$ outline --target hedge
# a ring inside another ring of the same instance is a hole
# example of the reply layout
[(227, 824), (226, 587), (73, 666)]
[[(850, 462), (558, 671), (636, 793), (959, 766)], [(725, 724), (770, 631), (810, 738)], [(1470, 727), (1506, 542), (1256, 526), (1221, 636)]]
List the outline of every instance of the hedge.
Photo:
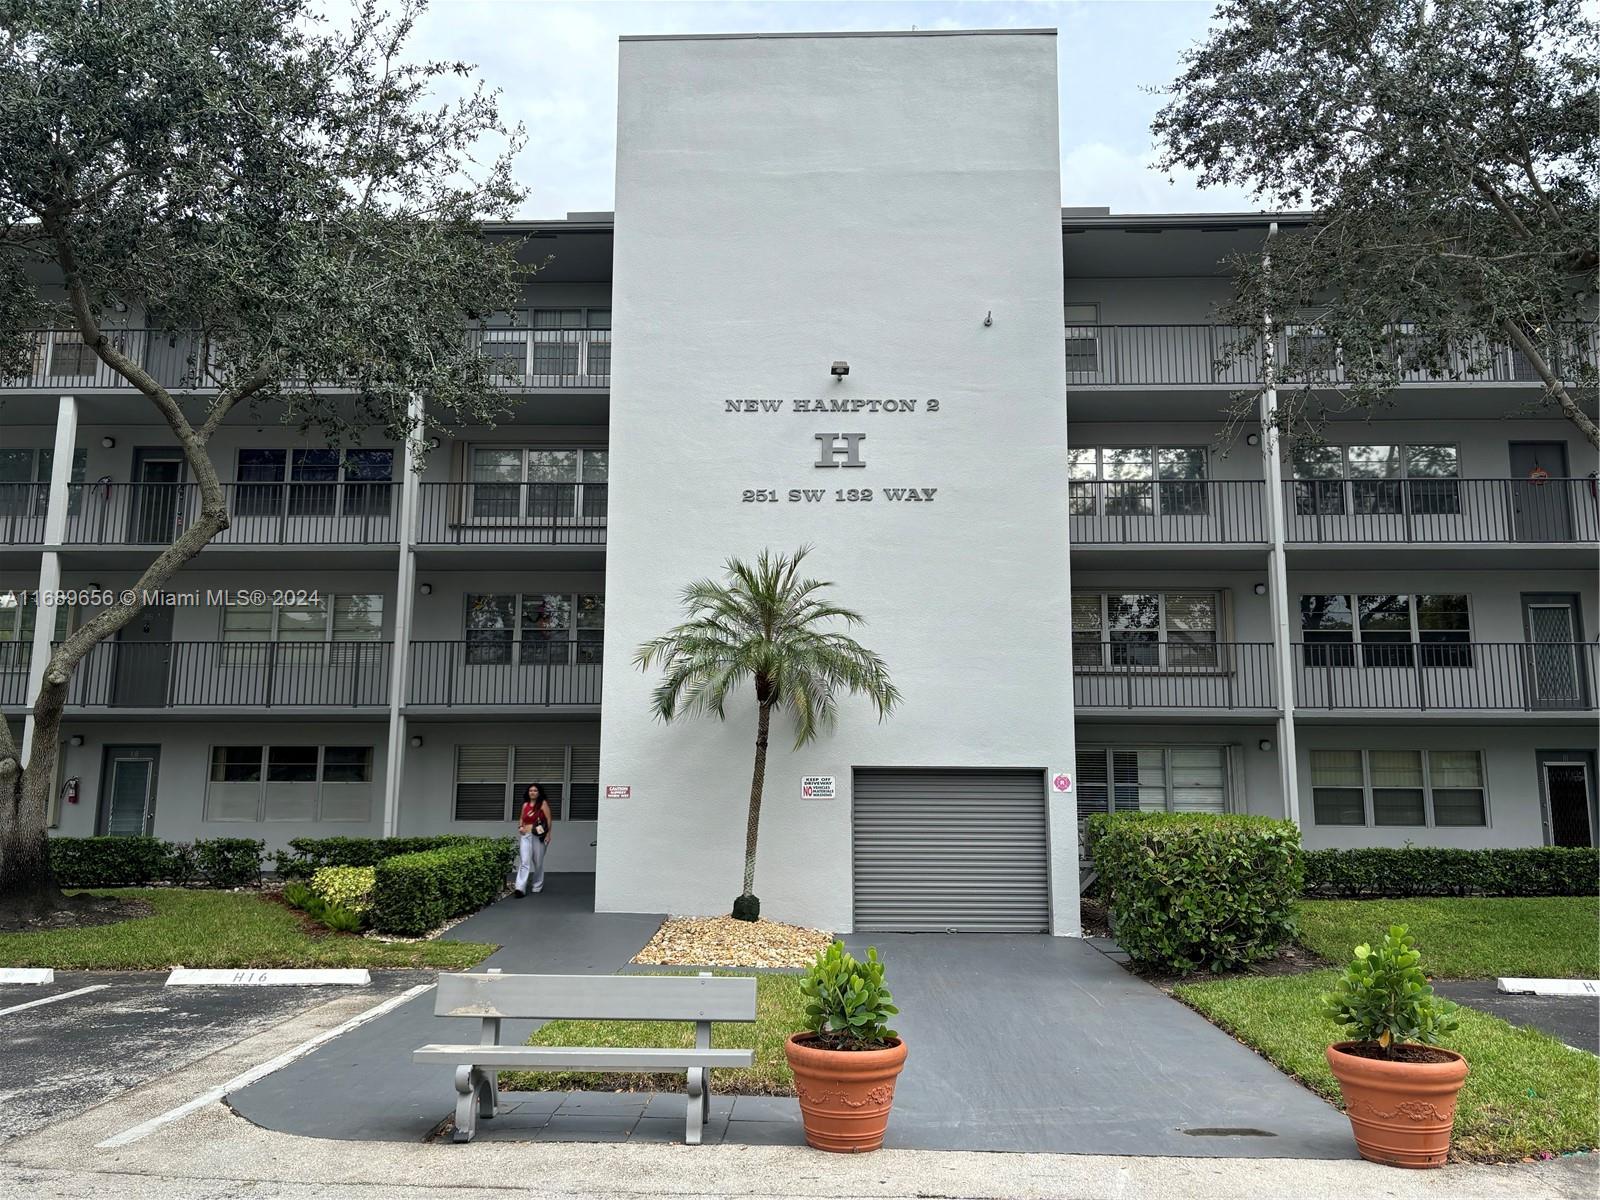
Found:
[(376, 863), (370, 922), (377, 931), (402, 936), (422, 936), (451, 918), (480, 908), (495, 900), (504, 889), (514, 847), (512, 838), (484, 838), (445, 847), (392, 856)]
[(319, 868), (312, 877), (309, 890), (328, 904), (336, 905), (354, 913), (365, 914), (371, 907), (377, 868), (369, 866), (333, 866)]
[(1257, 816), (1134, 812), (1095, 815), (1089, 819), (1087, 837), (1119, 944), (1137, 964), (1167, 971), (1227, 970), (1271, 955), (1294, 934), (1294, 903), (1301, 890), (1300, 831), (1293, 823)]
[(254, 839), (232, 838), (203, 839), (190, 843), (175, 843), (151, 837), (98, 836), (85, 838), (53, 837), (48, 842), (52, 872), (59, 886), (77, 888), (144, 885), (164, 881), (186, 886), (197, 877), (217, 888), (259, 885), (264, 842)]
[(1600, 848), (1562, 848), (1558, 847), (1463, 849), (1411, 846), (1399, 848), (1332, 849), (1303, 852), (1307, 897), (1372, 898), (1428, 896), (1540, 896), (1595, 895), (1600, 892)]
[(379, 838), (338, 836), (332, 837), (303, 837), (290, 839), (287, 850), (274, 852), (276, 871), (285, 878), (310, 879), (318, 869), (331, 866), (373, 866), (389, 857), (482, 841), (480, 836), (451, 834), (447, 835)]

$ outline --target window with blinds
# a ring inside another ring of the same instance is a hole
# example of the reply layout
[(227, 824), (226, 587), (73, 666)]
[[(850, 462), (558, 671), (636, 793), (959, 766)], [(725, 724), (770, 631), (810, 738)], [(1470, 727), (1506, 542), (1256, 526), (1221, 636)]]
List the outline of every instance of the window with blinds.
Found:
[(1077, 749), (1077, 794), (1080, 819), (1104, 811), (1227, 812), (1229, 805), (1229, 758), (1227, 746), (1123, 747), (1084, 746)]
[(597, 816), (599, 751), (597, 746), (485, 746), (463, 745), (456, 747), (455, 820), (479, 820), (508, 821), (517, 813), (530, 785), (537, 783), (549, 804), (554, 819), (595, 820)]

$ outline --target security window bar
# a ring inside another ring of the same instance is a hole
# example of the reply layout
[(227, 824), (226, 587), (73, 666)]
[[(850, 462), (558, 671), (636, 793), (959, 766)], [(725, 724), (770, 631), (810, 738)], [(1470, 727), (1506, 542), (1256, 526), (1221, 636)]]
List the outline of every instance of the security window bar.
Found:
[(1390, 667), (1471, 668), (1474, 664), (1469, 600), (1467, 594), (1301, 595), (1300, 602), (1303, 664), (1310, 667)]
[(1225, 813), (1230, 809), (1230, 766), (1227, 746), (1082, 746), (1076, 754), (1078, 809), (1080, 819), (1110, 811), (1151, 811)]
[(1073, 666), (1077, 669), (1104, 667), (1192, 668), (1217, 668), (1221, 604), (1220, 592), (1075, 592), (1072, 599)]
[(530, 785), (537, 783), (549, 803), (554, 820), (594, 820), (597, 816), (599, 750), (597, 746), (539, 746), (459, 745), (456, 753), (455, 819), (462, 821), (490, 820), (507, 821), (519, 812)]
[(605, 600), (603, 594), (534, 594), (468, 594), (466, 600), (465, 633), (467, 664), (477, 665), (518, 663), (526, 665), (591, 665), (603, 662)]
[(1482, 827), (1488, 824), (1488, 800), (1481, 753), (1475, 750), (1329, 749), (1309, 752), (1314, 821), (1317, 825), (1372, 827)]
[(1069, 513), (1073, 516), (1204, 516), (1209, 515), (1208, 452), (1205, 446), (1144, 446), (1136, 447), (1076, 447), (1068, 450), (1069, 486)]
[(1299, 515), (1418, 515), (1425, 516), (1458, 515), (1462, 512), (1458, 448), (1454, 444), (1307, 446), (1293, 455), (1295, 513)]

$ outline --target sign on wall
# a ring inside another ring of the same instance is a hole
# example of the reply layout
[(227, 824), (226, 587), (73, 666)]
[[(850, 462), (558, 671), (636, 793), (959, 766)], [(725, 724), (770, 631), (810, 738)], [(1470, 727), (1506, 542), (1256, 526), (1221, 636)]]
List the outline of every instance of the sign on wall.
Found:
[(1051, 773), (1050, 777), (1051, 791), (1060, 794), (1072, 793), (1074, 784), (1072, 777), (1067, 771), (1056, 771)]
[(605, 797), (608, 799), (626, 799), (631, 798), (631, 785), (607, 785), (605, 789)]
[[(857, 486), (816, 486), (790, 487), (773, 486), (741, 488), (741, 502), (754, 504), (897, 503), (934, 503), (940, 488), (920, 485), (920, 481), (900, 479), (888, 481), (894, 486), (859, 486), (860, 479), (850, 478)], [(871, 399), (848, 397), (835, 397), (827, 399), (790, 399), (754, 398), (724, 399), (724, 413), (767, 414), (793, 413), (810, 415), (828, 413), (856, 416), (863, 414), (938, 414), (942, 403), (936, 398)], [(809, 447), (816, 453), (812, 468), (826, 470), (866, 469), (867, 432), (811, 432), (808, 420)]]
[(810, 775), (802, 777), (802, 799), (834, 799), (836, 795), (836, 777), (831, 776)]

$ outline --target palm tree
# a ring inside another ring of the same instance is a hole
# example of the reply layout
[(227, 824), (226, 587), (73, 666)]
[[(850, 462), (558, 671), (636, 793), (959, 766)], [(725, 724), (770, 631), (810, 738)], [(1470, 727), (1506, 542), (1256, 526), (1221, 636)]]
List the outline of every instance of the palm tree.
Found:
[(662, 636), (640, 646), (633, 661), (643, 671), (659, 664), (665, 674), (652, 695), (652, 711), (666, 723), (681, 715), (707, 713), (724, 720), (726, 699), (746, 679), (753, 681), (757, 710), (757, 731), (746, 835), (743, 888), (733, 907), (733, 916), (750, 922), (759, 918), (759, 900), (752, 894), (770, 723), (774, 709), (787, 709), (794, 719), (796, 750), (836, 722), (836, 691), (865, 695), (876, 707), (881, 721), (901, 699), (880, 657), (827, 624), (861, 625), (863, 617), (822, 597), (832, 583), (797, 576), (811, 547), (803, 546), (791, 556), (763, 551), (754, 564), (730, 558), (722, 583), (706, 578), (690, 584), (681, 595), (687, 620)]

